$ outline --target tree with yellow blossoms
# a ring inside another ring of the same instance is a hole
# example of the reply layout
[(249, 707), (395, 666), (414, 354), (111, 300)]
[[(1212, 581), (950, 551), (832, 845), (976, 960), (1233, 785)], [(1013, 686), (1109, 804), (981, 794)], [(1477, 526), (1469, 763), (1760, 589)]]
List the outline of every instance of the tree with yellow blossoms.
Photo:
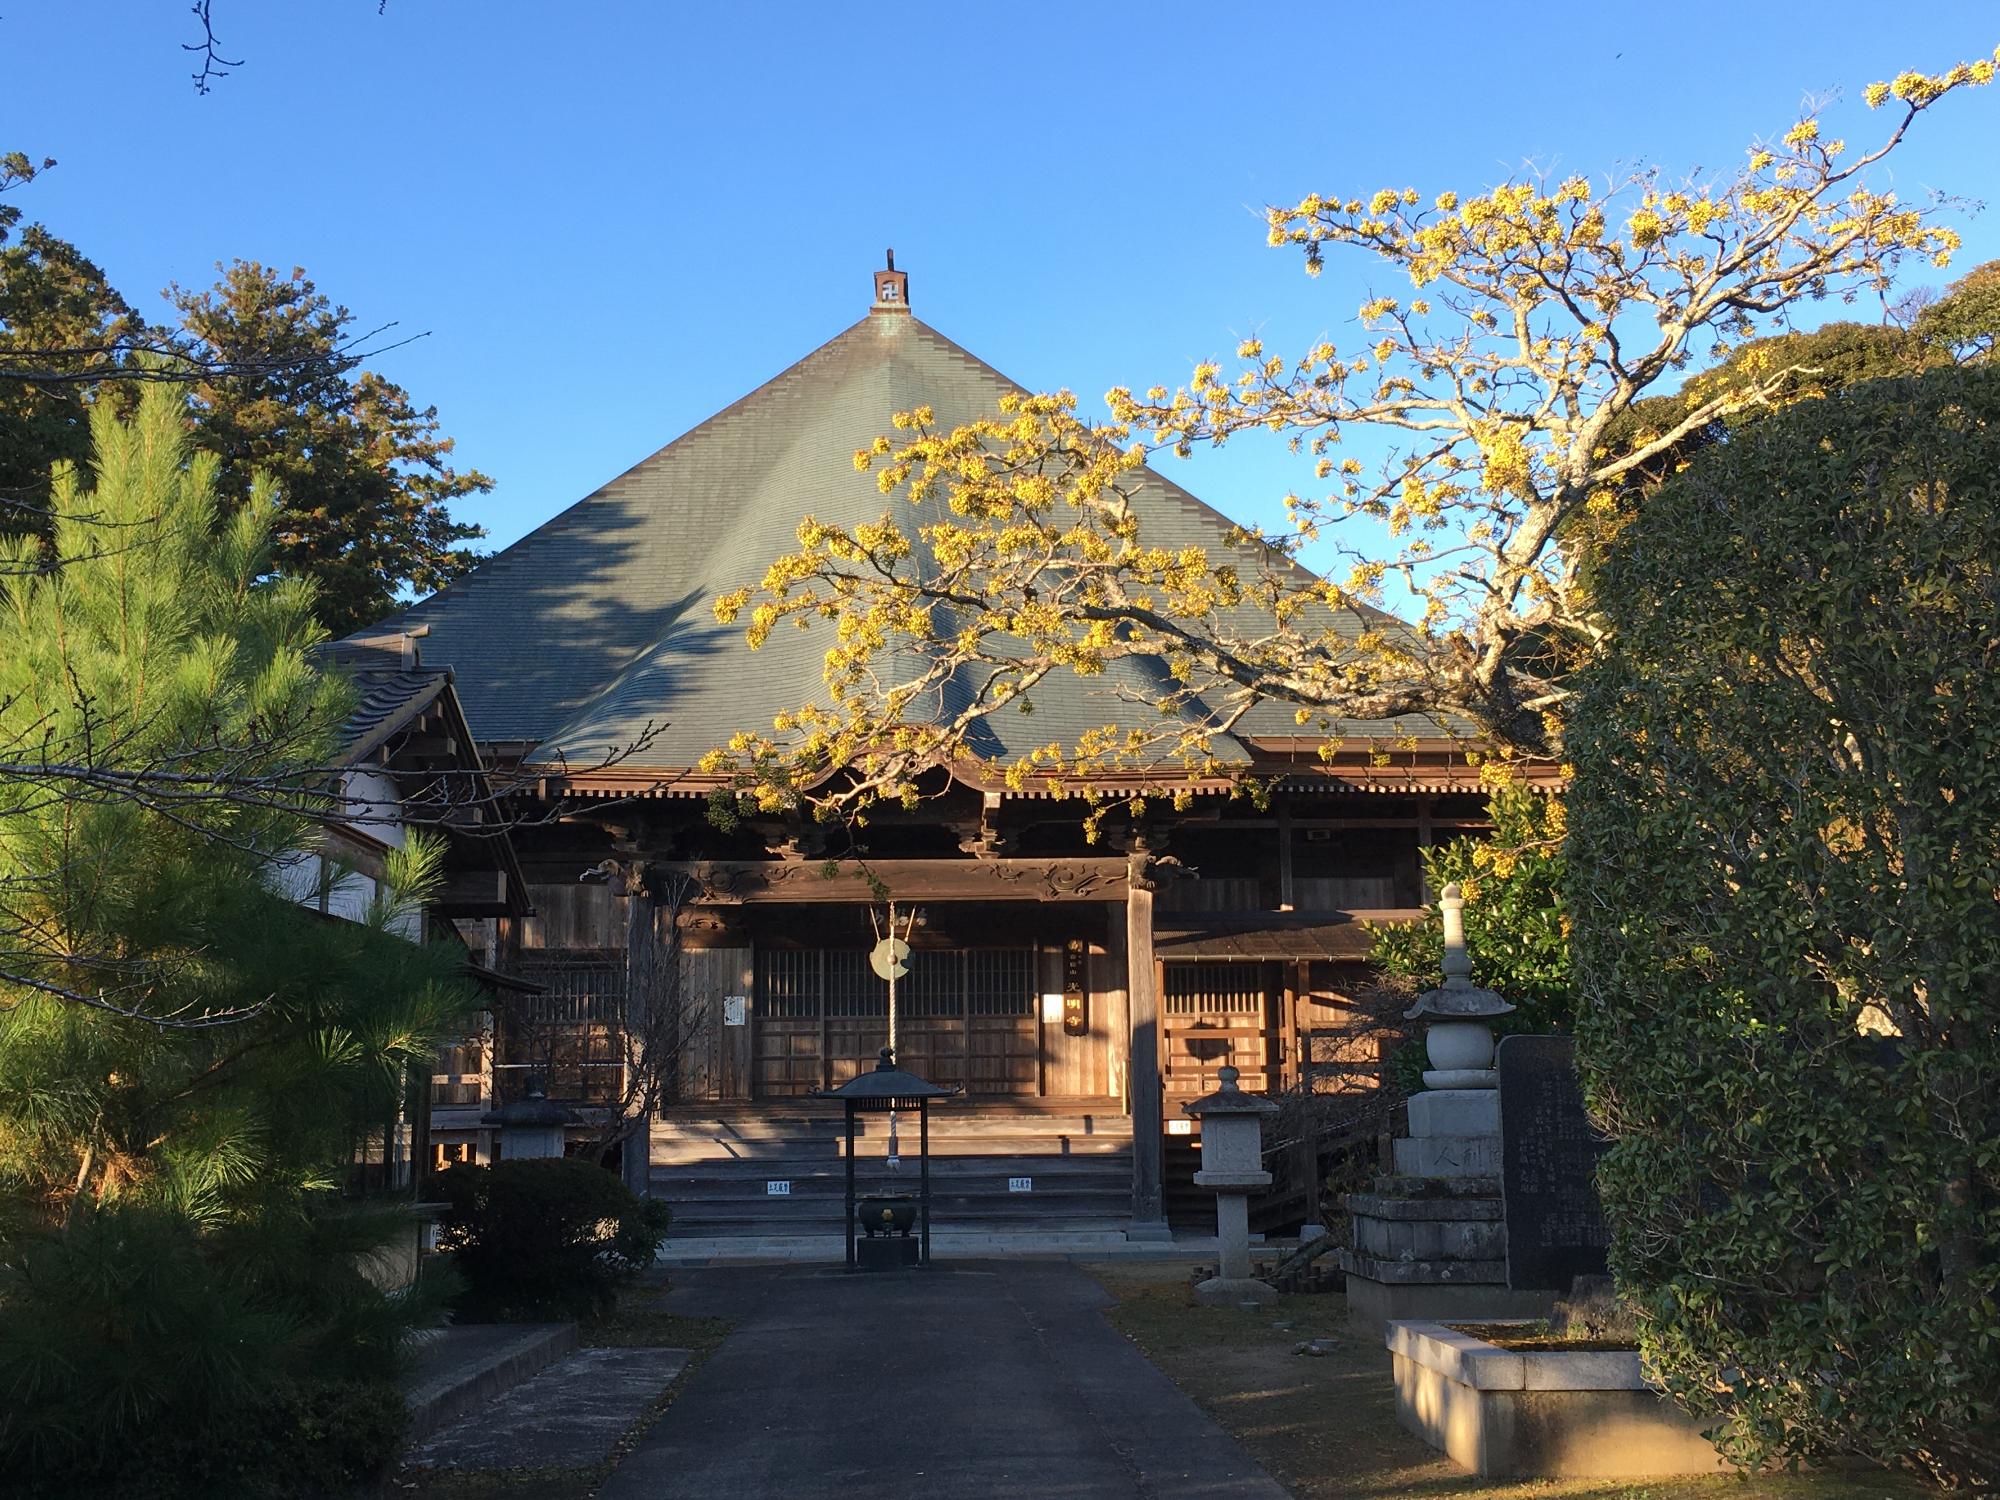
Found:
[[(1271, 244), (1298, 247), (1314, 274), (1331, 248), (1361, 249), (1407, 278), (1410, 292), (1365, 303), (1358, 347), (1321, 343), (1289, 358), (1246, 341), (1232, 370), (1204, 361), (1181, 389), (1111, 390), (1105, 420), (1085, 420), (1071, 392), (1010, 397), (993, 416), (947, 430), (924, 408), (895, 415), (895, 433), (855, 456), (893, 503), (875, 522), (846, 528), (806, 516), (794, 551), (716, 607), (724, 623), (746, 617), (753, 646), (784, 624), (830, 626), (824, 696), (716, 753), (709, 768), (735, 770), (767, 805), (806, 801), (831, 818), (887, 797), (913, 801), (925, 772), (964, 762), (979, 724), (1064, 673), (1102, 679), (1124, 658), (1158, 664), (1162, 687), (1118, 725), (1020, 757), (1006, 774), (1081, 790), (1110, 771), (1144, 768), (1162, 787), (1212, 765), (1210, 745), (1261, 705), (1283, 704), (1303, 733), (1333, 744), (1349, 723), (1431, 713), (1495, 747), (1559, 754), (1571, 676), (1604, 642), (1591, 594), (1591, 537), (1699, 431), (1780, 399), (1800, 372), (1786, 359), (1727, 359), (1747, 341), (1783, 327), (1796, 304), (1883, 290), (1912, 257), (1945, 266), (1958, 246), (1941, 201), (1913, 207), (1867, 178), (1946, 97), (1992, 81), (1993, 59), (1872, 84), (1864, 102), (1889, 121), (1872, 146), (1854, 152), (1811, 112), (1730, 173), (1670, 181), (1657, 170), (1555, 180), (1531, 172), (1476, 194), (1385, 189), (1360, 197), (1312, 197), (1268, 213)], [(1287, 496), (1284, 527), (1239, 530), (1217, 548), (1163, 548), (1145, 534), (1133, 501), (1149, 459), (1254, 432), (1282, 433), (1316, 475), (1312, 491)], [(1722, 361), (1728, 377), (1708, 379), (1661, 424), (1622, 418), (1693, 365)], [(1368, 517), (1396, 541), (1387, 557), (1341, 546), (1341, 522)], [(1342, 455), (1343, 438), (1360, 428), (1389, 434), (1388, 458), (1368, 465)], [(1304, 566), (1303, 549), (1325, 539), (1353, 564), (1341, 577)]]

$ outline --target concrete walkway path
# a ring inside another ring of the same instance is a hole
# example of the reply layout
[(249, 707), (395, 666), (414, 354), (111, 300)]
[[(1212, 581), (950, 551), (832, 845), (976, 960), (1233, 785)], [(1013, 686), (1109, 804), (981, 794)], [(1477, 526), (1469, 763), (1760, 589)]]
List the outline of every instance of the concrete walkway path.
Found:
[(412, 1467), (489, 1471), (525, 1467), (582, 1468), (601, 1463), (633, 1424), (688, 1365), (690, 1351), (666, 1348), (590, 1348), (575, 1352), (409, 1449), (403, 1461)]
[(1283, 1490), (1099, 1314), (1110, 1299), (1089, 1276), (1068, 1263), (1017, 1261), (954, 1264), (931, 1271), (851, 1275), (801, 1266), (680, 1272), (666, 1306), (676, 1312), (734, 1318), (737, 1327), (599, 1493), (599, 1500), (666, 1500), (670, 1497), (808, 1500), (932, 1500), (941, 1495), (1027, 1500), (1287, 1500)]

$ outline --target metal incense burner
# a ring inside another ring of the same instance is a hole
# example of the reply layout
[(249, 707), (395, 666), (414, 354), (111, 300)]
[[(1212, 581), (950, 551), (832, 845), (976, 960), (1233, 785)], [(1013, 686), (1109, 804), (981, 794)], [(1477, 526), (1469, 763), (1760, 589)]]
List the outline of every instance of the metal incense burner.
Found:
[[(875, 1068), (832, 1090), (813, 1090), (808, 1096), (843, 1104), (845, 1123), (845, 1183), (846, 1267), (869, 1270), (930, 1265), (930, 1199), (929, 1107), (935, 1101), (957, 1097), (961, 1086), (942, 1087), (896, 1067), (892, 1048), (882, 1048)], [(859, 1113), (890, 1115), (914, 1109), (919, 1121), (919, 1190), (914, 1200), (907, 1193), (857, 1196), (856, 1118)]]

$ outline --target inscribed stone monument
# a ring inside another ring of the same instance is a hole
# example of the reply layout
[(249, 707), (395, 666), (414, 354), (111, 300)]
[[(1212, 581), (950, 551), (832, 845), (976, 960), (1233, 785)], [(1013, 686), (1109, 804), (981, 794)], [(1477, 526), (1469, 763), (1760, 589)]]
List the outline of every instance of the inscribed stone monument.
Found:
[(1512, 1288), (1568, 1291), (1575, 1276), (1605, 1274), (1609, 1236), (1595, 1184), (1595, 1168), (1608, 1143), (1589, 1126), (1576, 1070), (1573, 1039), (1556, 1036), (1519, 1035), (1503, 1038), (1498, 1049), (1503, 1201), (1508, 1285)]

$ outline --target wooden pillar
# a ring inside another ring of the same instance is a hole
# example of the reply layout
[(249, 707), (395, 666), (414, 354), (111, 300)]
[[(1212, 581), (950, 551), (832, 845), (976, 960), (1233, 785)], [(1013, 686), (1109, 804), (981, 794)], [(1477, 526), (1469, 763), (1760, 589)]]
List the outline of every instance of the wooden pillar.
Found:
[[(1417, 843), (1420, 851), (1427, 850), (1433, 846), (1434, 839), (1433, 818), (1434, 800), (1429, 794), (1418, 798), (1417, 817)], [(1419, 905), (1429, 905), (1434, 899), (1434, 894), (1429, 887), (1421, 853), (1418, 860), (1418, 891)]]
[(1290, 802), (1281, 802), (1277, 810), (1278, 865), (1279, 877), (1278, 910), (1290, 912), (1296, 906), (1293, 859), (1293, 832)]
[[(651, 1026), (650, 1005), (654, 997), (658, 908), (646, 884), (644, 866), (635, 862), (626, 876), (624, 893), (627, 904), (627, 970), (626, 1035), (622, 1047), (627, 1067), (636, 1070), (641, 1077), (636, 1092), (642, 1119), (625, 1142), (622, 1153), (622, 1176), (628, 1188), (643, 1197), (649, 1192), (651, 1116), (647, 1109), (651, 1089), (642, 1081), (651, 1062), (646, 1053)], [(625, 1090), (633, 1089), (633, 1080), (625, 1079)]]
[(1159, 1006), (1153, 918), (1154, 891), (1144, 853), (1134, 853), (1130, 865), (1125, 928), (1132, 1148), (1132, 1222), (1127, 1232), (1130, 1239), (1167, 1239), (1171, 1237), (1163, 1215), (1162, 1166), (1162, 1084), (1160, 1071)]
[(1104, 976), (1105, 1002), (1101, 1010), (1093, 1012), (1093, 1031), (1101, 1034), (1107, 1092), (1117, 1097), (1122, 1111), (1129, 1117), (1131, 1111), (1129, 993), (1126, 975), (1126, 908), (1122, 901), (1107, 907), (1107, 933), (1104, 948), (1105, 969)]

